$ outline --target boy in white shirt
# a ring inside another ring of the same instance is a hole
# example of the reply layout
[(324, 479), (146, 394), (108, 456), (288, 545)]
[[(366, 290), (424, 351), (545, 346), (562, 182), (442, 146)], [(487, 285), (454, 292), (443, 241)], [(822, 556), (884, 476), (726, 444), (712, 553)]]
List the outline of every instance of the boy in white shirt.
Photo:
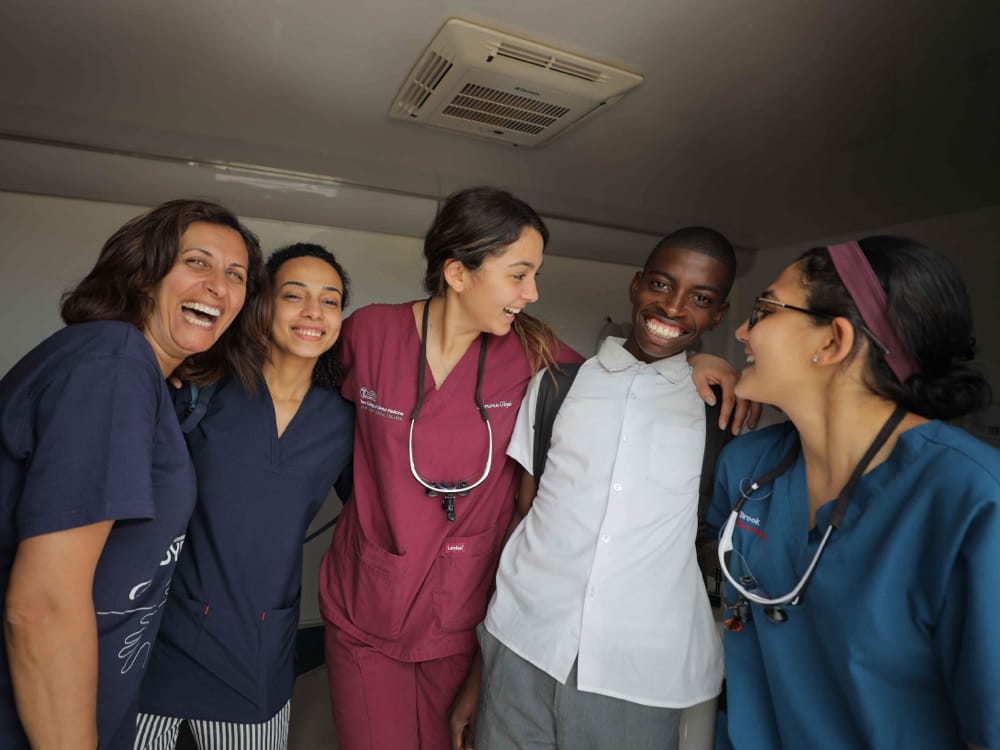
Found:
[[(735, 270), (735, 254), (725, 237), (711, 229), (694, 227), (676, 231), (659, 242), (631, 283), (632, 331), (627, 340), (607, 338), (597, 355), (583, 363), (555, 418), (544, 476), (536, 494), (533, 463), (535, 409), (542, 372), (535, 377), (523, 401), (508, 453), (525, 468), (515, 516), (521, 518), (501, 556), (494, 595), (480, 636), (484, 667), (474, 747), (478, 750), (513, 750), (523, 748), (666, 750), (677, 747), (681, 709), (716, 697), (722, 682), (722, 652), (695, 553), (699, 484), (707, 430), (705, 407), (691, 380), (685, 352), (724, 318)], [(466, 701), (479, 688), (475, 673), (467, 683)], [(456, 733), (455, 747), (473, 746)]]

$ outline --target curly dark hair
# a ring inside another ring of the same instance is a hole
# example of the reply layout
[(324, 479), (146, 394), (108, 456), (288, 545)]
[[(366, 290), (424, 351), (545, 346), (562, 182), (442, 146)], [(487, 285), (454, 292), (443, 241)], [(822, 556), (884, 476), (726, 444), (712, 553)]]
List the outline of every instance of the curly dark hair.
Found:
[[(296, 243), (276, 250), (270, 254), (265, 265), (272, 286), (279, 270), (285, 263), (295, 258), (306, 257), (316, 258), (329, 264), (340, 276), (343, 286), (341, 300), (341, 309), (345, 311), (349, 303), (351, 282), (349, 276), (335, 256), (322, 246), (310, 243)], [(320, 356), (313, 371), (313, 382), (326, 389), (336, 390), (343, 378), (346, 371), (339, 358), (340, 342), (339, 338), (334, 345)]]

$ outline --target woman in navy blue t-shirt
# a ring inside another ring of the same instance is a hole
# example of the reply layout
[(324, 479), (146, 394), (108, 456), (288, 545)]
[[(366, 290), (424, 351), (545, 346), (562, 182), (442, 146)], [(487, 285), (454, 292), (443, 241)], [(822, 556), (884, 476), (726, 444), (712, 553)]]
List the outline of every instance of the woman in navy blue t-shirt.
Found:
[(338, 478), (350, 465), (354, 428), (353, 408), (335, 389), (339, 373), (335, 349), (348, 296), (348, 277), (331, 253), (316, 245), (298, 244), (273, 253), (267, 264), (273, 283), (274, 314), (268, 358), (253, 393), (234, 381), (223, 382), (211, 396), (206, 413), (187, 435), (197, 474), (198, 500), (143, 689), (136, 748), (174, 748), (181, 723), (187, 719), (202, 748), (286, 748), (289, 706), (295, 675), (294, 650), (298, 618), (303, 539), (308, 525)]
[(0, 382), (0, 583), (6, 639), (0, 646), (0, 748), (83, 747), (117, 750), (132, 747), (140, 680), (159, 626), (166, 594), (194, 500), (194, 476), (164, 378), (179, 369), (201, 383), (232, 373), (245, 379), (256, 370), (265, 340), (252, 304), (265, 280), (258, 242), (225, 208), (198, 201), (172, 201), (129, 221), (105, 243), (94, 269), (63, 301), (62, 316), (68, 325), (31, 350)]

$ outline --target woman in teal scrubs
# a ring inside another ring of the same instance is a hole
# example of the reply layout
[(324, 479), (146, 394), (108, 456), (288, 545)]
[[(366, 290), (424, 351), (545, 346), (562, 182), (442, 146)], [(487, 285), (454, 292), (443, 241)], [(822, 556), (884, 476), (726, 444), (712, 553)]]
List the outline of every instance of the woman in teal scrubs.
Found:
[(968, 295), (956, 270), (947, 260), (919, 244), (890, 236), (806, 251), (756, 300), (750, 318), (736, 331), (748, 360), (736, 394), (780, 407), (791, 421), (733, 441), (720, 458), (710, 525), (719, 531), (730, 618), (725, 639), (728, 710), (717, 746), (769, 750), (776, 748), (933, 748), (1000, 747), (1000, 643), (992, 626), (1000, 583), (1000, 452), (944, 422), (988, 405), (991, 388), (967, 363), (974, 349)]

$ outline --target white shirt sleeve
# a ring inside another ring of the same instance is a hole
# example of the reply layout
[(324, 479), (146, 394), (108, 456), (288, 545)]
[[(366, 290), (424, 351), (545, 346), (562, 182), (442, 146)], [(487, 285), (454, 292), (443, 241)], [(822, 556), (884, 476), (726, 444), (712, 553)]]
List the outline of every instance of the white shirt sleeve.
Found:
[(515, 460), (529, 473), (534, 474), (533, 467), (534, 455), (534, 429), (537, 400), (540, 387), (541, 378), (546, 376), (547, 371), (544, 369), (533, 375), (521, 404), (511, 438), (507, 448), (507, 455)]

